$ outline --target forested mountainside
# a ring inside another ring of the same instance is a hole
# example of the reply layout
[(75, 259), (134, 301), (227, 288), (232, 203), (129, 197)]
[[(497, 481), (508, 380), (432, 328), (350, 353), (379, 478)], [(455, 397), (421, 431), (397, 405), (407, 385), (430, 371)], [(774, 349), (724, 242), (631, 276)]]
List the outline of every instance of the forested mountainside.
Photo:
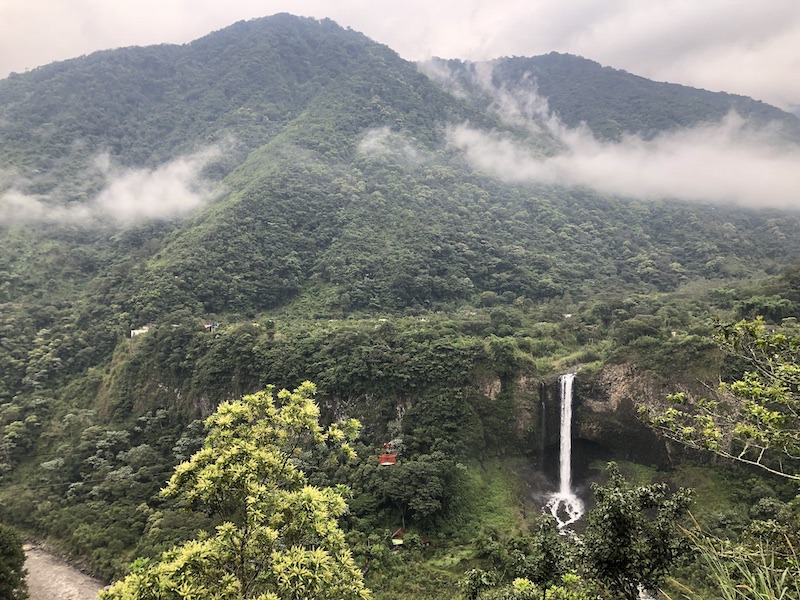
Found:
[(423, 65), (423, 70), (453, 90), (466, 92), (475, 100), (483, 100), (482, 107), (493, 99), (487, 93), (486, 84), (512, 92), (536, 93), (546, 100), (550, 109), (566, 126), (574, 128), (585, 122), (598, 139), (618, 140), (625, 134), (638, 134), (648, 138), (665, 131), (689, 127), (703, 122), (721, 119), (732, 110), (762, 126), (779, 122), (787, 139), (800, 140), (800, 119), (775, 107), (743, 96), (712, 92), (664, 82), (655, 82), (581, 57), (553, 52), (544, 56), (503, 58), (484, 62), (433, 59)]
[[(712, 352), (710, 319), (764, 316), (774, 325), (797, 313), (798, 212), (675, 199), (617, 196), (585, 186), (503, 179), (476, 167), (453, 133), (463, 128), (514, 141), (536, 156), (555, 157), (565, 149), (549, 118), (573, 129), (585, 124), (598, 140), (653, 136), (721, 119), (733, 110), (752, 127), (769, 126), (788, 146), (800, 139), (798, 118), (751, 99), (650, 81), (574, 56), (515, 57), (479, 64), (439, 60), (416, 66), (380, 44), (328, 21), (279, 15), (231, 26), (185, 45), (110, 50), (12, 75), (0, 87), (0, 519), (61, 543), (107, 578), (120, 575), (132, 556), (153, 556), (200, 525), (156, 495), (176, 461), (185, 460), (203, 439), (199, 421), (221, 402), (272, 384), (293, 388), (308, 379), (315, 381), (324, 418), (358, 417), (365, 426), (357, 450), (364, 464), (344, 470), (309, 461), (315, 484), (347, 483), (353, 491), (348, 529), (358, 559), (374, 565), (374, 585), (390, 594), (393, 564), (381, 532), (404, 522), (424, 533), (467, 545), (463, 527), (515, 527), (520, 518), (511, 468), (544, 467), (554, 443), (540, 428), (539, 384), (582, 364), (587, 397), (607, 364), (632, 364), (667, 386), (741, 371)], [(610, 438), (622, 417), (592, 421), (596, 458), (636, 457)], [(396, 439), (403, 463), (382, 472), (373, 460), (379, 447)], [(428, 577), (453, 582), (459, 560), (444, 565), (423, 563)]]
[(302, 147), (335, 158), (349, 156), (363, 131), (386, 125), (408, 131), (421, 141), (441, 139), (441, 129), (447, 122), (468, 119), (482, 121), (481, 114), (460, 105), (387, 47), (375, 43), (359, 33), (344, 30), (331, 21), (308, 21), (280, 14), (267, 20), (239, 23), (184, 46), (167, 45), (114, 50), (42, 67), (24, 75), (12, 75), (0, 85), (4, 169), (26, 179), (36, 192), (49, 192), (65, 179), (85, 181), (82, 171), (98, 152), (107, 152), (121, 165), (155, 166), (215, 142), (225, 143), (225, 154), (211, 175), (220, 176), (241, 163), (248, 153), (283, 134)]

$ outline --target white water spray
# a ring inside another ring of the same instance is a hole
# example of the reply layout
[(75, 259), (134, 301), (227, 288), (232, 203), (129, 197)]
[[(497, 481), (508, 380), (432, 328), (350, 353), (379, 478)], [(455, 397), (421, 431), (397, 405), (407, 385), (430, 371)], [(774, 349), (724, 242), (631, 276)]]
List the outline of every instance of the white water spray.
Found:
[(572, 407), (573, 385), (575, 373), (560, 376), (560, 397), (561, 407), (560, 430), (559, 477), (559, 491), (551, 497), (546, 506), (557, 520), (559, 529), (563, 529), (578, 520), (584, 514), (584, 507), (582, 501), (571, 491), (571, 441)]

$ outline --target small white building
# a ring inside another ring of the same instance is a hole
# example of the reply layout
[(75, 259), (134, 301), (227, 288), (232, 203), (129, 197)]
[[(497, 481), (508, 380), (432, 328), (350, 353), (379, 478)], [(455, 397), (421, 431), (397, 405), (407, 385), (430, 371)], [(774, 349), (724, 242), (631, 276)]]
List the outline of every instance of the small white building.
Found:
[(150, 328), (150, 325), (145, 325), (140, 328), (130, 330), (130, 336), (131, 338), (148, 332)]

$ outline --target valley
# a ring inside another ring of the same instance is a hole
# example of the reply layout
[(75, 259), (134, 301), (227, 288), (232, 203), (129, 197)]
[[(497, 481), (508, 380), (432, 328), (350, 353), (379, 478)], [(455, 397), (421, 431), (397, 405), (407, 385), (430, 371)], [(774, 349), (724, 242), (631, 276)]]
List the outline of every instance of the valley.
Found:
[[(639, 587), (716, 599), (712, 564), (690, 561), (688, 547), (723, 560), (703, 543), (747, 553), (762, 542), (790, 576), (798, 566), (786, 549), (799, 536), (795, 454), (800, 295), (800, 218), (790, 177), (768, 179), (800, 155), (800, 118), (750, 98), (658, 83), (569, 54), (411, 64), (389, 48), (333, 22), (283, 14), (235, 24), (186, 44), (122, 48), (55, 63), (0, 80), (0, 522), (54, 546), (118, 588), (186, 577), (180, 585), (238, 585), (216, 568), (222, 563), (279, 565), (297, 547), (338, 557), (321, 569), (318, 597), (384, 598), (533, 598), (634, 598)], [(551, 510), (586, 541), (581, 547), (546, 515), (551, 495), (565, 502)], [(257, 556), (214, 554), (239, 534)], [(262, 589), (282, 589), (281, 569)], [(313, 520), (297, 508), (302, 492)], [(211, 457), (229, 461), (214, 471)]]

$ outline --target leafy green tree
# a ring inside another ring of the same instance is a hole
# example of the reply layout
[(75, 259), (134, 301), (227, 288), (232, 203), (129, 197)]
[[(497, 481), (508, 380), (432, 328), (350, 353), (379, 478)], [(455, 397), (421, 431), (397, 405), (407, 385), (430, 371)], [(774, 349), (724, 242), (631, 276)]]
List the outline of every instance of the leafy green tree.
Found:
[[(691, 447), (709, 451), (723, 457), (760, 468), (792, 481), (800, 481), (797, 458), (800, 450), (800, 336), (791, 323), (779, 331), (769, 327), (759, 318), (719, 326), (715, 340), (722, 350), (745, 366), (743, 374), (733, 382), (720, 384), (716, 399), (694, 398), (682, 393), (669, 397), (676, 405), (655, 416), (643, 410), (643, 414), (669, 437)], [(718, 593), (725, 599), (752, 597), (765, 598), (795, 597), (800, 576), (800, 563), (792, 540), (800, 534), (795, 521), (788, 529), (781, 529), (776, 541), (768, 539), (742, 539), (738, 544), (717, 539), (702, 531), (686, 532), (706, 567)], [(760, 527), (773, 528), (779, 525), (773, 520), (753, 523), (747, 530), (751, 533)], [(757, 506), (762, 511), (771, 503), (761, 502)]]
[(193, 598), (278, 600), (308, 598), (335, 599), (366, 599), (370, 597), (336, 520), (348, 510), (341, 490), (309, 486), (301, 465), (309, 446), (328, 442), (339, 444), (346, 457), (353, 454), (346, 442), (356, 436), (360, 426), (354, 419), (323, 430), (318, 423), (319, 409), (312, 399), (316, 387), (307, 381), (292, 392), (282, 390), (275, 401), (272, 388), (220, 406), (205, 422), (209, 432), (202, 449), (180, 465), (161, 494), (182, 501), (187, 509), (205, 511), (221, 520), (215, 531), (164, 552), (159, 561), (136, 560), (129, 575), (102, 595), (105, 600)]
[(492, 588), (496, 584), (497, 578), (496, 574), (479, 568), (473, 568), (464, 573), (464, 577), (459, 583), (459, 587), (468, 600), (476, 600), (482, 591)]
[(658, 414), (653, 414), (643, 407), (640, 412), (669, 437), (691, 447), (707, 450), (729, 459), (755, 466), (785, 478), (800, 481), (800, 467), (794, 458), (800, 456), (800, 335), (795, 331), (778, 331), (766, 326), (761, 317), (754, 320), (719, 326), (716, 340), (721, 349), (745, 364), (747, 369), (740, 378), (730, 383), (720, 383), (717, 398), (694, 398), (682, 392), (669, 397), (674, 406)]
[(25, 580), (26, 572), (24, 568), (25, 557), (20, 538), (14, 530), (7, 526), (0, 524), (0, 598), (11, 600), (24, 600), (28, 598), (27, 586)]
[(686, 515), (692, 500), (690, 491), (682, 488), (669, 497), (666, 484), (659, 483), (642, 486), (632, 486), (626, 482), (615, 463), (610, 463), (607, 469), (608, 481), (606, 485), (592, 484), (597, 506), (589, 512), (584, 540), (585, 563), (589, 573), (612, 591), (616, 596), (631, 600), (638, 600), (640, 588), (656, 590), (662, 585), (671, 569), (691, 553), (689, 540), (678, 531), (677, 522)]
[(573, 538), (567, 539), (560, 535), (554, 520), (550, 515), (542, 515), (533, 522), (525, 533), (513, 536), (504, 541), (499, 540), (494, 532), (482, 534), (477, 544), (480, 556), (489, 557), (494, 568), (488, 572), (478, 568), (467, 571), (459, 585), (466, 598), (521, 600), (527, 598), (561, 600), (586, 600), (597, 597), (592, 591), (593, 584), (584, 580), (569, 569), (579, 569), (580, 551)]
[(509, 600), (537, 600), (540, 596), (540, 591), (533, 582), (524, 578), (515, 578), (511, 584), (497, 594), (498, 599)]
[(515, 578), (510, 584), (473, 595), (469, 584), (477, 579), (479, 583), (481, 574), (480, 569), (474, 569), (466, 574), (467, 578), (462, 582), (462, 586), (468, 598), (486, 600), (597, 600), (599, 597), (592, 588), (578, 576), (574, 574), (564, 574), (559, 583), (545, 588), (540, 588), (527, 578)]
[(409, 516), (417, 522), (429, 522), (437, 516), (444, 513), (456, 492), (456, 486), (460, 471), (456, 462), (440, 452), (435, 452), (429, 455), (420, 455), (412, 460), (402, 460), (393, 466), (380, 472), (381, 476), (379, 486), (382, 495), (400, 511), (404, 519)]
[(517, 578), (529, 580), (543, 588), (558, 582), (568, 569), (566, 557), (574, 553), (574, 548), (570, 546), (569, 541), (559, 534), (557, 526), (552, 516), (542, 514), (531, 523), (526, 533), (515, 535), (504, 541), (492, 538), (479, 540), (483, 553), (489, 557), (497, 573), (501, 574), (500, 579), (507, 581)]
[(597, 594), (592, 591), (591, 586), (586, 583), (582, 578), (573, 573), (563, 574), (559, 585), (554, 585), (548, 588), (545, 594), (545, 600), (596, 600)]

